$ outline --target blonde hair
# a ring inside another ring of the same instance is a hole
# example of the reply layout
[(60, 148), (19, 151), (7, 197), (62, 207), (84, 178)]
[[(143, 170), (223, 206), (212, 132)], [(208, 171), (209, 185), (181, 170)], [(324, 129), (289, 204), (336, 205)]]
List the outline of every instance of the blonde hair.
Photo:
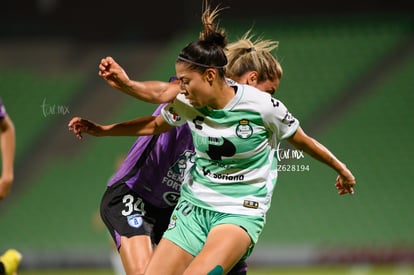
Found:
[(253, 36), (250, 34), (251, 30), (248, 30), (238, 41), (228, 44), (225, 50), (228, 61), (226, 68), (226, 75), (230, 78), (238, 78), (249, 71), (257, 71), (258, 75), (258, 82), (269, 80), (281, 79), (283, 74), (282, 67), (275, 57), (270, 52), (278, 48), (279, 42), (270, 40), (264, 40), (260, 38), (253, 40)]

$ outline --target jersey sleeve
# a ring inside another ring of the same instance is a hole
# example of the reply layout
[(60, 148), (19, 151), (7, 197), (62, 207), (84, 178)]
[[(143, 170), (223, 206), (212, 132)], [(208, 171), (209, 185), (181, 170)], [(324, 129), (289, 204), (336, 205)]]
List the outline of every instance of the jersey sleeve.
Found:
[(185, 104), (177, 97), (174, 101), (168, 104), (162, 108), (161, 113), (161, 115), (165, 121), (169, 124), (173, 126), (178, 126), (182, 125), (186, 123), (186, 121), (183, 117), (179, 115), (179, 111), (184, 109)]
[(278, 141), (289, 138), (295, 133), (299, 126), (299, 121), (290, 113), (285, 105), (280, 101), (272, 97), (271, 96), (270, 102), (265, 109), (264, 119), (268, 126), (272, 131), (274, 136), (272, 137)]

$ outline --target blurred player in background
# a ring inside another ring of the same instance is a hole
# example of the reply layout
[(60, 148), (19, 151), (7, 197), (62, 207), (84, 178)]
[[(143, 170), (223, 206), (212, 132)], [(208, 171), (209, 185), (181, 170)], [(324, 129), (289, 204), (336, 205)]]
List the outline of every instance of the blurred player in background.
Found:
[(22, 256), (20, 252), (14, 249), (9, 249), (3, 253), (0, 257), (0, 274), (11, 275), (17, 275), (17, 271), (22, 258)]
[[(2, 169), (0, 181), (0, 200), (7, 197), (11, 190), (14, 178), (14, 167), (15, 145), (15, 130), (13, 122), (8, 115), (0, 97), (0, 125), (1, 143)], [(0, 256), (0, 274), (13, 275), (17, 274), (18, 267), (22, 258), (21, 253), (14, 249), (9, 249)]]
[(10, 193), (14, 178), (14, 168), (15, 146), (15, 130), (14, 125), (12, 121), (8, 115), (1, 99), (0, 100), (0, 117), (1, 143), (2, 169), (0, 181), (0, 199), (4, 199)]
[(0, 274), (11, 275), (17, 275), (17, 271), (21, 261), (22, 257), (21, 253), (18, 251), (14, 249), (9, 249), (3, 253), (0, 257)]

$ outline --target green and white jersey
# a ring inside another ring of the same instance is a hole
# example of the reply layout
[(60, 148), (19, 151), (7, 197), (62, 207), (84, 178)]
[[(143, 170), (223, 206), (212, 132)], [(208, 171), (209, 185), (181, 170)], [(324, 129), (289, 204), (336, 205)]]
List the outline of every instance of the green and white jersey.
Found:
[(248, 85), (234, 84), (237, 93), (225, 108), (216, 110), (207, 107), (195, 108), (186, 100), (184, 95), (180, 94), (174, 101), (166, 106), (161, 113), (164, 119), (171, 125), (181, 125), (187, 122), (192, 133), (195, 149), (195, 163), (186, 177), (181, 189), (181, 196), (195, 205), (220, 212), (258, 216), (264, 216), (270, 206), (272, 194), (277, 180), (277, 159), (275, 155), (275, 147), (280, 141), (293, 135), (299, 126), (298, 120), (293, 117), (282, 103), (268, 94)]

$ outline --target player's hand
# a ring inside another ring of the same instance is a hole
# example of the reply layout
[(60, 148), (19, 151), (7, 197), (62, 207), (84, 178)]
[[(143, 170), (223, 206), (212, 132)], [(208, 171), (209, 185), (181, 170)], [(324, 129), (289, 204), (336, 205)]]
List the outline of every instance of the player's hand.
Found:
[(72, 118), (68, 125), (69, 131), (73, 132), (77, 138), (82, 139), (82, 134), (85, 133), (89, 134), (93, 136), (99, 136), (99, 134), (101, 130), (101, 125), (98, 124), (94, 122), (78, 117), (73, 117), (75, 118)]
[(337, 176), (335, 186), (338, 191), (339, 196), (340, 195), (349, 194), (353, 195), (355, 193), (354, 188), (354, 187), (356, 183), (355, 179), (351, 173), (348, 173), (350, 174), (345, 176), (343, 175), (339, 175)]
[(11, 190), (12, 182), (12, 180), (8, 180), (4, 177), (0, 177), (0, 200), (1, 200), (7, 197)]
[(128, 76), (124, 70), (112, 57), (109, 56), (102, 59), (99, 65), (99, 70), (98, 75), (105, 79), (109, 85), (115, 88), (120, 90), (125, 89), (125, 88), (130, 80)]

